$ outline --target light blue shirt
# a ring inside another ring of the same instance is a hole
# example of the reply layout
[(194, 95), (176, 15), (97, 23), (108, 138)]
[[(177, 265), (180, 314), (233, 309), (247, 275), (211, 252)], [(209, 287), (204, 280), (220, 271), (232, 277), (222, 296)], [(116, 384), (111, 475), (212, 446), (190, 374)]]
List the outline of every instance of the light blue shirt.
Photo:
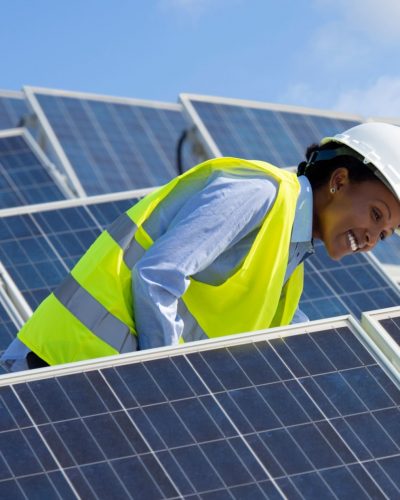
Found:
[[(131, 271), (134, 301), (134, 314), (140, 349), (178, 344), (184, 324), (177, 311), (178, 300), (189, 286), (189, 277), (217, 285), (235, 272), (248, 252), (263, 220), (273, 204), (277, 193), (277, 183), (271, 178), (259, 175), (236, 176), (220, 172), (212, 176), (206, 185), (196, 186), (196, 180), (191, 186), (190, 192), (179, 194), (152, 218), (150, 233), (157, 236), (156, 241)], [(302, 175), (299, 179), (301, 189), (297, 204), (285, 277), (285, 282), (298, 265), (313, 252), (312, 239), (312, 191), (308, 179)], [(2, 361), (17, 361), (12, 368), (13, 371), (26, 369), (25, 360), (28, 348), (16, 338), (2, 356)], [(298, 309), (292, 322), (307, 321), (307, 317)]]

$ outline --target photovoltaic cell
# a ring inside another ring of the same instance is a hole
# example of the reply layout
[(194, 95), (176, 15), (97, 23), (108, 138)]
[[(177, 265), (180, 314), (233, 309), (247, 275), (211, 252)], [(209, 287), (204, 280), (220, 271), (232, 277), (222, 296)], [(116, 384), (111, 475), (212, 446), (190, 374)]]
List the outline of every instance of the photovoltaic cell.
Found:
[(196, 349), (177, 350), (166, 357), (148, 359), (135, 355), (129, 360), (91, 371), (22, 382), (0, 388), (1, 412), (0, 447), (4, 464), (0, 481), (0, 496), (17, 498), (34, 493), (44, 498), (58, 491), (65, 498), (237, 498), (395, 498), (399, 496), (400, 435), (398, 431), (400, 392), (346, 322), (308, 333), (298, 331), (289, 336), (256, 336), (234, 346), (231, 340), (217, 347), (205, 343)]
[[(59, 158), (59, 164), (65, 167), (66, 160), (72, 166), (86, 194), (90, 195), (157, 186), (167, 182), (177, 174), (176, 153), (177, 142), (186, 125), (179, 105), (146, 104), (127, 99), (123, 100), (99, 98), (69, 93), (57, 93), (35, 90), (28, 96), (38, 113), (40, 124), (46, 133), (52, 136), (51, 142), (56, 142), (67, 159)], [(189, 167), (195, 163), (189, 158)]]
[(6, 135), (0, 135), (0, 208), (8, 208), (16, 206), (47, 202), (56, 200), (65, 199), (65, 196), (49, 172), (48, 168), (35, 152), (22, 132), (11, 132)]
[(5, 92), (0, 92), (0, 128), (1, 130), (13, 128), (20, 126), (20, 122), (22, 118), (28, 114), (28, 109), (26, 103), (21, 94), (17, 93)]
[[(208, 99), (189, 95), (182, 95), (181, 100), (187, 112), (191, 118), (199, 126), (199, 132), (207, 131), (213, 142), (213, 152), (219, 156), (230, 156), (268, 161), (278, 166), (285, 167), (294, 166), (304, 159), (304, 152), (309, 145), (320, 141), (322, 137), (330, 136), (356, 125), (360, 122), (352, 118), (339, 117), (332, 112), (332, 116), (319, 114), (315, 112), (288, 111), (286, 107), (280, 111), (276, 105), (273, 109), (264, 104), (256, 105), (240, 101), (212, 98)], [(202, 136), (206, 145), (210, 145), (207, 137)]]

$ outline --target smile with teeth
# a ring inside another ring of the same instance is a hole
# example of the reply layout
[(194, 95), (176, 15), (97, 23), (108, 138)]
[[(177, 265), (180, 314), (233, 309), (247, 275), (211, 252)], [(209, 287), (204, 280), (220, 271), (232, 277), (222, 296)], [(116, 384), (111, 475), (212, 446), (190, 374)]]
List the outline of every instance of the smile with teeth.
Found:
[(356, 238), (354, 234), (350, 229), (347, 233), (348, 238), (350, 245), (351, 248), (353, 252), (357, 251), (359, 248), (359, 246)]

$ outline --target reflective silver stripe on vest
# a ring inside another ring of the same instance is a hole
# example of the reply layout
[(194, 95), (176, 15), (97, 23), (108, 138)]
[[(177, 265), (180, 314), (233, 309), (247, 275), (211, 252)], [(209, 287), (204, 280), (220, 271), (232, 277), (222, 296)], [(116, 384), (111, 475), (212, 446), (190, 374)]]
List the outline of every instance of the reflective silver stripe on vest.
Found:
[(206, 339), (209, 338), (206, 334), (202, 329), (195, 318), (191, 313), (182, 299), (178, 299), (178, 309), (177, 311), (180, 317), (182, 318), (184, 325), (182, 336), (185, 342), (189, 342), (193, 341)]
[(74, 279), (70, 274), (54, 292), (54, 294), (61, 303), (82, 323), (95, 335), (120, 353), (132, 352), (137, 350), (137, 340), (135, 335), (131, 333), (127, 325), (113, 315), (99, 302), (94, 298)]
[(131, 269), (145, 253), (145, 251), (134, 238), (137, 228), (136, 224), (132, 221), (126, 213), (124, 213), (115, 220), (107, 230), (107, 231), (113, 239), (121, 248), (124, 252), (123, 259), (128, 268)]
[(137, 226), (130, 218), (126, 213), (122, 213), (107, 229), (107, 231), (118, 245), (125, 251), (131, 243), (137, 230)]

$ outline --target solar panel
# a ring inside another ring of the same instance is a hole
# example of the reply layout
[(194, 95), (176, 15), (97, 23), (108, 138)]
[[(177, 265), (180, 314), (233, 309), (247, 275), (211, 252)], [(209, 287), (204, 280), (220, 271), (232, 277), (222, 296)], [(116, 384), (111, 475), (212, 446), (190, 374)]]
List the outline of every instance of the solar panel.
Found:
[(71, 200), (6, 212), (3, 211), (0, 217), (0, 260), (8, 271), (32, 310), (57, 286), (104, 228), (132, 205), (145, 191), (136, 191), (113, 197), (106, 196), (83, 200)]
[[(179, 104), (168, 104), (68, 92), (54, 91), (43, 89), (25, 88), (27, 98), (39, 120), (38, 126), (47, 139), (44, 147), (54, 161), (68, 174), (77, 193), (90, 195), (156, 186), (167, 182), (177, 174), (176, 157), (177, 142), (186, 125)], [(193, 164), (189, 158), (189, 167)]]
[(378, 346), (386, 357), (389, 363), (400, 373), (400, 307), (396, 307), (372, 311), (364, 312), (362, 318), (362, 323), (364, 328), (369, 334), (374, 343)]
[(330, 136), (360, 123), (361, 117), (356, 116), (288, 106), (261, 103), (239, 100), (185, 94), (181, 94), (180, 99), (187, 115), (197, 128), (204, 146), (208, 149), (210, 156), (230, 156), (268, 161), (282, 167), (294, 166), (304, 159), (304, 152), (311, 143), (319, 142), (322, 137)]
[(11, 129), (0, 133), (0, 208), (6, 208), (23, 205), (47, 202), (57, 200), (64, 199), (71, 194), (54, 168), (40, 150), (27, 131), (23, 129)]
[(38, 497), (87, 498), (327, 498), (395, 498), (399, 496), (400, 437), (398, 431), (400, 391), (393, 374), (377, 361), (366, 346), (366, 336), (353, 321), (342, 320), (311, 325), (309, 329), (292, 328), (214, 341), (204, 341), (174, 349), (166, 348), (73, 365), (0, 378), (1, 419), (0, 446), (2, 453), (0, 496), (6, 498), (30, 497), (34, 492)]
[(4, 91), (0, 91), (0, 130), (5, 129), (14, 128), (20, 126), (21, 119), (28, 114), (28, 109), (25, 101), (21, 92)]

